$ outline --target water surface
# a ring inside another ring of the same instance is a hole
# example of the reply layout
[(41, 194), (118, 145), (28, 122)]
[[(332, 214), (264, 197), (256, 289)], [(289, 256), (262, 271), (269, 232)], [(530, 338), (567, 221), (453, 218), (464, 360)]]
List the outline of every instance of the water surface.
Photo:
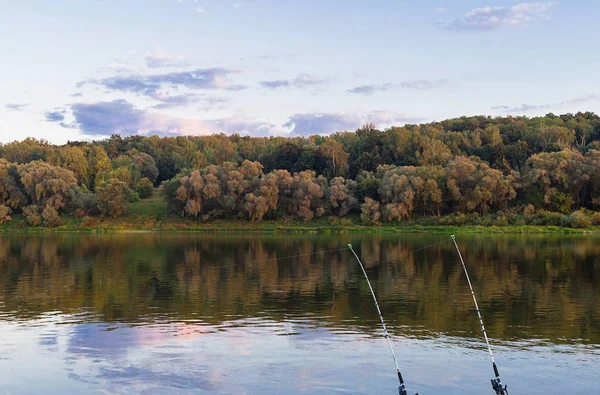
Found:
[[(489, 382), (492, 371), (464, 274), (450, 240), (426, 249), (420, 248), (447, 239), (444, 235), (360, 236), (259, 236), (143, 233), (137, 234), (83, 235), (73, 234), (0, 236), (0, 393), (121, 393), (312, 394), (333, 393), (394, 394), (397, 386), (394, 367), (369, 291), (358, 265), (345, 246), (351, 242), (365, 264), (390, 331), (403, 375), (412, 394), (493, 394)], [(585, 236), (458, 236), (503, 378), (512, 394), (596, 394), (600, 384), (600, 238)]]

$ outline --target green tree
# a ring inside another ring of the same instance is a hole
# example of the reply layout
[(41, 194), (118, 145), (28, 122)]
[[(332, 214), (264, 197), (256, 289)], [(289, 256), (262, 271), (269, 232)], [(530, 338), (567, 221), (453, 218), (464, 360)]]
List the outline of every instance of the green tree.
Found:
[(153, 194), (154, 190), (154, 186), (153, 184), (148, 178), (144, 177), (138, 183), (136, 189), (136, 191), (141, 199), (145, 199), (151, 197)]

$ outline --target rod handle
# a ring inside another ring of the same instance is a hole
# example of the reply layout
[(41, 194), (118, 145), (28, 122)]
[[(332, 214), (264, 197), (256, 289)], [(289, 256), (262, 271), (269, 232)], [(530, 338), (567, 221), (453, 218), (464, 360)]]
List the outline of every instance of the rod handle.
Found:
[(404, 382), (404, 381), (400, 371), (397, 372), (400, 384), (402, 384), (403, 386)]

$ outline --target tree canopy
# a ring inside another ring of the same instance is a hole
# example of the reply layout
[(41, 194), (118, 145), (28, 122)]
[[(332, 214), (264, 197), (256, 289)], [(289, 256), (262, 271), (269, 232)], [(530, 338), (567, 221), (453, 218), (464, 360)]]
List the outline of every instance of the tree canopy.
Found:
[(596, 209), (600, 204), (600, 117), (590, 112), (539, 117), (464, 117), (437, 122), (378, 130), (372, 123), (352, 132), (338, 132), (326, 137), (256, 137), (233, 135), (159, 137), (155, 135), (123, 137), (116, 135), (104, 140), (89, 142), (72, 142), (59, 146), (31, 138), (0, 146), (0, 202), (4, 219), (22, 213), (34, 223), (54, 223), (59, 215), (103, 213), (114, 217), (125, 213), (127, 201), (151, 196), (154, 188), (160, 188), (172, 211), (184, 216), (206, 220), (217, 218), (237, 218), (251, 220), (294, 218), (305, 221), (324, 215), (342, 217), (350, 214), (361, 215), (365, 222), (398, 221), (415, 216), (440, 216), (453, 213), (463, 214), (505, 211), (531, 213), (540, 210), (568, 213), (581, 208)]

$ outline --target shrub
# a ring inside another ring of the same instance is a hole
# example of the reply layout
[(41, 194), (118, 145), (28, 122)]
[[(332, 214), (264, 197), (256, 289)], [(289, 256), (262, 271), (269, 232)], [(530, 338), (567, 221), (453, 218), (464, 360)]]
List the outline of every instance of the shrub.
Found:
[(97, 195), (94, 193), (85, 192), (86, 188), (73, 188), (70, 193), (71, 201), (71, 208), (73, 211), (75, 217), (80, 217), (88, 215), (93, 215), (98, 213), (97, 199)]
[(379, 220), (381, 216), (381, 212), (380, 203), (370, 198), (365, 198), (365, 202), (361, 206), (361, 219), (363, 223), (368, 225), (371, 224), (379, 224)]
[(112, 178), (107, 181), (102, 187), (98, 189), (98, 207), (102, 214), (114, 217), (115, 218), (126, 213), (127, 207), (127, 203), (130, 199), (131, 191), (125, 182)]
[(535, 208), (532, 204), (528, 204), (524, 209), (523, 211), (523, 215), (528, 216), (530, 216), (534, 214), (535, 212)]
[(568, 214), (571, 210), (573, 206), (574, 202), (572, 197), (568, 194), (559, 192), (557, 192), (551, 196), (551, 205), (552, 209), (559, 212), (563, 214)]
[(152, 183), (148, 178), (144, 177), (138, 183), (136, 188), (136, 192), (138, 193), (140, 199), (144, 199), (148, 198), (152, 196), (154, 191), (154, 187)]
[(549, 226), (570, 227), (571, 223), (571, 219), (569, 216), (565, 216), (559, 213), (553, 212), (540, 211), (534, 215), (526, 218), (528, 219), (530, 225), (545, 226)]
[(504, 215), (500, 215), (496, 218), (495, 225), (498, 226), (506, 226), (509, 224), (508, 221), (507, 217)]
[(597, 226), (599, 226), (600, 224), (600, 212), (594, 212), (591, 217), (591, 221), (592, 225)]
[(47, 205), (44, 209), (42, 213), (42, 217), (45, 225), (50, 227), (54, 227), (58, 226), (62, 224), (62, 222), (59, 216), (58, 212), (53, 206)]
[(571, 220), (571, 226), (575, 228), (584, 228), (589, 227), (592, 223), (591, 219), (584, 213), (581, 211), (575, 211), (577, 212), (573, 212), (570, 216)]
[(42, 219), (39, 212), (39, 207), (36, 205), (31, 205), (23, 208), (23, 214), (25, 215), (27, 223), (32, 226), (40, 226), (42, 223)]
[(7, 222), (11, 220), (11, 216), (10, 215), (12, 212), (11, 208), (5, 205), (0, 205), (0, 224)]

